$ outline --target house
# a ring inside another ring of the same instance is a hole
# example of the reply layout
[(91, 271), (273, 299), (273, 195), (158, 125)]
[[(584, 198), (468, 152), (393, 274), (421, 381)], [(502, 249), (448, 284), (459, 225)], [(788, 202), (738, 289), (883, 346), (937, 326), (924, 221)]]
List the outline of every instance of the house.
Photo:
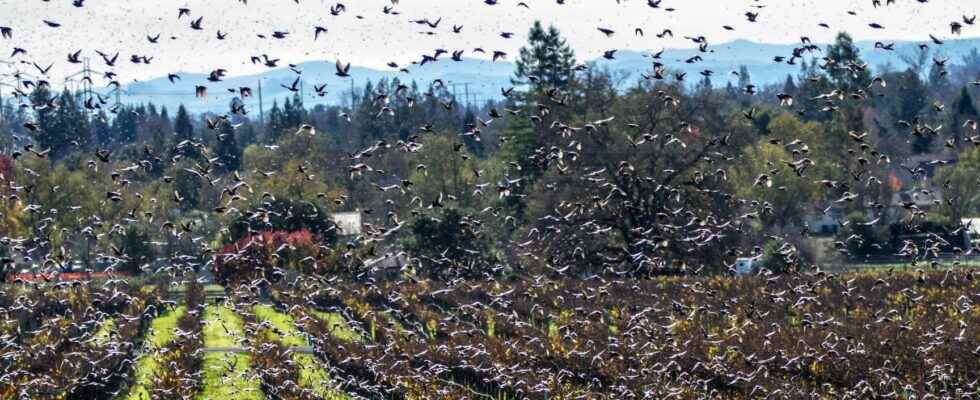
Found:
[(371, 275), (377, 277), (396, 278), (406, 268), (410, 266), (410, 261), (403, 251), (398, 253), (387, 253), (379, 258), (370, 260), (365, 260), (364, 265), (370, 272)]
[(360, 211), (353, 212), (340, 212), (331, 214), (331, 219), (337, 226), (340, 235), (345, 236), (349, 236), (360, 235), (362, 232), (362, 215)]

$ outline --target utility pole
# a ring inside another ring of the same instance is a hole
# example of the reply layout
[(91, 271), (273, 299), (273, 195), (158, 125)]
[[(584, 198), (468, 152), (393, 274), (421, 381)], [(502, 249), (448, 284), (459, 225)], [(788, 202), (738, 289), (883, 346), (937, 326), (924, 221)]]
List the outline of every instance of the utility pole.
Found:
[(264, 125), (264, 110), (262, 90), (261, 79), (259, 79), (258, 84), (258, 89), (257, 87), (258, 93), (259, 105), (260, 125)]
[(353, 111), (356, 106), (355, 101), (356, 103), (355, 87), (354, 80), (352, 79), (350, 80), (351, 88), (351, 109), (352, 113)]

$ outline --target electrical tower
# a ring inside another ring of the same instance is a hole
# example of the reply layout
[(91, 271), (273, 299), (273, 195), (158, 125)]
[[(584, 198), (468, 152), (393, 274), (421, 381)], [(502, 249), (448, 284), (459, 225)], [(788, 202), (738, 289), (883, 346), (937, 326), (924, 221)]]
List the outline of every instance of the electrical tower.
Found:
[[(5, 117), (5, 111), (3, 107), (6, 101), (3, 96), (4, 88), (9, 88), (14, 97), (18, 97), (18, 92), (23, 93), (23, 83), (21, 78), (26, 77), (40, 82), (41, 78), (33, 74), (19, 71), (15, 68), (12, 73), (0, 73), (0, 118)], [(10, 67), (14, 67), (17, 64), (8, 61), (0, 60), (0, 64)]]
[(458, 99), (457, 91), (457, 87), (462, 86), (463, 88), (463, 96), (464, 94), (463, 105), (469, 107), (472, 103), (470, 96), (469, 85), (470, 87), (471, 83), (467, 82), (456, 83), (453, 82), (446, 84), (451, 87), (452, 95), (454, 99)]
[[(86, 101), (92, 98), (93, 92), (93, 84), (92, 73), (104, 74), (100, 71), (92, 70), (89, 57), (83, 60), (83, 69), (65, 77), (65, 87), (74, 95), (81, 93), (84, 97), (82, 101)], [(88, 107), (82, 107), (87, 117), (89, 113)], [(118, 94), (119, 88), (116, 88), (116, 96), (118, 104)], [(70, 86), (74, 83), (74, 87)]]

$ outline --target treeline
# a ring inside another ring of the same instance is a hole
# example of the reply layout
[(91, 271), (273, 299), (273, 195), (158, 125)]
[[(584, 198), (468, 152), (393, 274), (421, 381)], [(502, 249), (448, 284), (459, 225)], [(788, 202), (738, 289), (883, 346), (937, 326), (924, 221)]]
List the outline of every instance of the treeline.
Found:
[[(59, 268), (79, 260), (89, 267), (112, 265), (132, 271), (180, 266), (211, 268), (218, 253), (233, 251), (235, 243), (264, 231), (306, 230), (320, 240), (317, 252), (296, 252), (340, 270), (353, 271), (385, 256), (406, 258), (417, 272), (447, 276), (526, 271), (633, 274), (723, 271), (738, 257), (764, 256), (773, 269), (800, 268), (814, 258), (808, 219), (832, 211), (844, 215), (834, 249), (844, 256), (857, 256), (878, 248), (890, 254), (921, 255), (931, 246), (960, 247), (931, 238), (907, 243), (877, 243), (886, 231), (914, 232), (926, 226), (952, 226), (980, 211), (976, 180), (980, 176), (975, 79), (980, 76), (980, 55), (975, 51), (962, 60), (942, 60), (940, 51), (898, 56), (903, 66), (868, 67), (846, 33), (826, 49), (800, 48), (800, 72), (779, 86), (755, 87), (745, 67), (738, 71), (737, 83), (717, 88), (711, 80), (728, 71), (705, 72), (695, 83), (655, 61), (643, 80), (624, 86), (617, 72), (579, 65), (558, 32), (536, 25), (517, 62), (513, 88), (503, 88), (506, 99), (481, 105), (459, 104), (440, 82), (383, 81), (366, 84), (350, 105), (306, 107), (299, 95), (274, 103), (261, 122), (232, 99), (228, 113), (192, 116), (182, 107), (175, 112), (152, 105), (112, 105), (74, 93), (35, 88), (22, 107), (6, 106), (2, 123), (4, 216), (0, 224), (5, 253), (19, 262)], [(361, 236), (338, 238), (328, 214), (339, 211), (359, 211), (366, 222)], [(938, 192), (934, 202), (915, 200)], [(277, 262), (276, 269), (298, 264)]]

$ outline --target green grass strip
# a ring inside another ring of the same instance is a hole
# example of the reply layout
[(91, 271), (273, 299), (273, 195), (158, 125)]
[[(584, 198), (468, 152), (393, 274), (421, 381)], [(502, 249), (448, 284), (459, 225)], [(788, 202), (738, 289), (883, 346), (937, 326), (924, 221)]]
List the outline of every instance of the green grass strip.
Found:
[[(306, 354), (293, 353), (292, 357), (299, 369), (299, 383), (300, 387), (309, 389), (325, 400), (346, 400), (350, 398), (344, 394), (334, 391), (330, 386), (330, 377), (312, 355)], [(282, 344), (289, 346), (308, 346), (309, 344), (296, 327), (293, 318), (287, 314), (281, 313), (267, 305), (257, 305), (252, 309), (258, 321), (267, 321), (278, 331), (274, 334)]]
[(99, 327), (92, 337), (92, 345), (99, 346), (104, 346), (110, 342), (112, 332), (115, 327), (115, 318), (106, 318), (100, 323)]
[(358, 333), (349, 327), (345, 318), (338, 313), (320, 311), (318, 310), (313, 310), (312, 314), (326, 324), (333, 336), (339, 339), (352, 342), (361, 342), (363, 339)]
[(177, 323), (186, 311), (186, 307), (181, 306), (154, 319), (147, 332), (143, 351), (136, 363), (134, 375), (134, 384), (125, 399), (130, 400), (146, 400), (151, 398), (150, 394), (147, 389), (160, 366), (157, 360), (156, 353), (174, 340)]
[[(205, 352), (203, 362), (203, 391), (196, 399), (201, 400), (223, 400), (227, 399), (250, 400), (259, 400), (263, 398), (259, 380), (249, 374), (251, 358), (247, 353), (235, 353)], [(208, 306), (205, 315), (205, 323), (203, 329), (205, 348), (224, 347), (236, 347), (240, 346), (239, 340), (244, 339), (244, 325), (242, 319), (229, 308), (222, 306)]]

